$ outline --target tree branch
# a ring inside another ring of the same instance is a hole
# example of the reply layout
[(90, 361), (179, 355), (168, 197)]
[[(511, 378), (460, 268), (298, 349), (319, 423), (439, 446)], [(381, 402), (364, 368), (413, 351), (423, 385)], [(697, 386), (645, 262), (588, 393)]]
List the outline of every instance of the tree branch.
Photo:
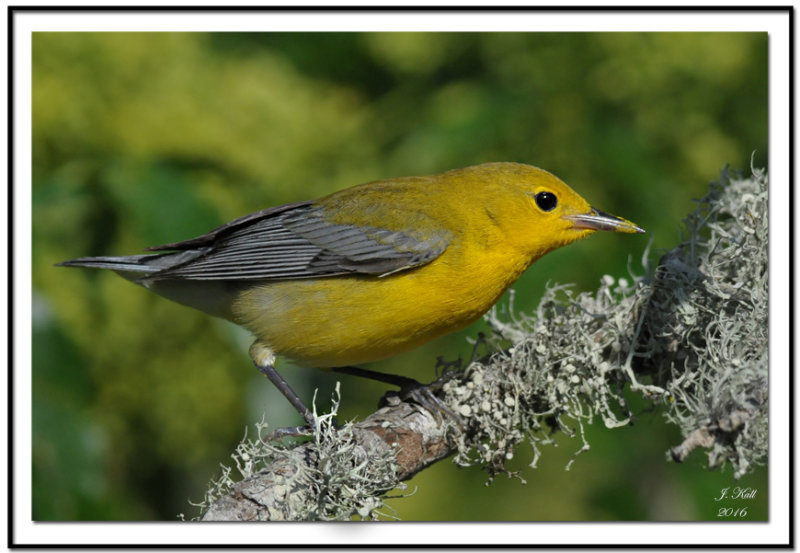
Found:
[(452, 455), (458, 465), (482, 465), (492, 474), (507, 472), (504, 465), (522, 441), (530, 443), (535, 454), (530, 466), (535, 467), (543, 446), (553, 443), (551, 435), (554, 428), (581, 442), (576, 455), (588, 448), (583, 428), (598, 416), (609, 429), (628, 424), (632, 418), (622, 393), (625, 387), (663, 405), (667, 419), (681, 428), (685, 441), (671, 450), (673, 460), (681, 461), (699, 446), (708, 450), (709, 467), (731, 462), (737, 478), (767, 457), (767, 436), (767, 182), (765, 173), (754, 170), (751, 179), (734, 178), (726, 171), (686, 221), (689, 237), (662, 257), (653, 277), (624, 279), (604, 276), (597, 292), (573, 294), (567, 285), (549, 287), (534, 314), (518, 314), (513, 311), (513, 292), (507, 309), (495, 308), (485, 317), (496, 334), (488, 339), (496, 353), (469, 364), (463, 371), (452, 371), (435, 393), (460, 421), (442, 411), (432, 412), (389, 395), (385, 406), (362, 422), (335, 429), (332, 414), (323, 415), (311, 441), (292, 448), (261, 439), (244, 440), (233, 456), (243, 480), (235, 484), (227, 467), (205, 496), (203, 520), (328, 520), (387, 516), (381, 497), (430, 464)]
[[(221, 520), (293, 520), (297, 514), (292, 506), (318, 504), (317, 498), (321, 487), (317, 471), (323, 460), (330, 462), (336, 449), (344, 449), (353, 455), (347, 462), (344, 471), (346, 480), (372, 479), (356, 472), (348, 461), (358, 460), (352, 466), (367, 462), (390, 466), (391, 476), (383, 487), (379, 478), (373, 485), (390, 489), (431, 464), (452, 454), (454, 450), (453, 432), (459, 432), (452, 424), (448, 424), (438, 413), (432, 413), (419, 405), (390, 400), (392, 404), (381, 408), (362, 422), (337, 430), (331, 424), (331, 419), (323, 419), (316, 439), (289, 450), (283, 450), (267, 467), (236, 485), (229, 493), (213, 503), (203, 517), (206, 521)], [(325, 517), (325, 513), (312, 509), (308, 514)], [(329, 471), (334, 472), (342, 467), (327, 466)], [(356, 510), (368, 514), (361, 504)], [(363, 482), (356, 487), (362, 489)]]

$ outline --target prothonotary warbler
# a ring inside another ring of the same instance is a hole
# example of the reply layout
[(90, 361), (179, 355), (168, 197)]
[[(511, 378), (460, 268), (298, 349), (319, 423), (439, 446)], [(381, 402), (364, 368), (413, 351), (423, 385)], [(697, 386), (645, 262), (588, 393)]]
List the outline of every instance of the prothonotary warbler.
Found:
[(255, 364), (284, 394), (309, 423), (314, 424), (310, 412), (273, 367), (277, 354), (304, 366), (324, 368), (396, 382), (391, 376), (351, 367), (356, 364), (382, 359), (408, 350), (469, 325), (483, 315), (532, 263), (547, 253), (600, 230), (628, 233), (645, 232), (631, 222), (595, 209), (557, 177), (541, 169), (520, 163), (487, 163), (430, 176), (395, 178), (353, 186), (314, 201), (300, 202), (267, 209), (236, 219), (197, 238), (150, 248), (151, 254), (116, 257), (82, 257), (60, 265), (108, 269), (169, 299), (240, 324), (256, 336), (250, 354)]

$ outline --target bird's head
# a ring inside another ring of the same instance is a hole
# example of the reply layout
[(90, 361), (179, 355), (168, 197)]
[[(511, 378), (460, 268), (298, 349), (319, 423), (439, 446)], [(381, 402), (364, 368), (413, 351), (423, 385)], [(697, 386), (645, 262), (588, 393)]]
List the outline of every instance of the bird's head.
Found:
[[(474, 212), (486, 218), (485, 225), (495, 225), (502, 228), (518, 246), (533, 254), (534, 259), (548, 252), (599, 231), (607, 231), (627, 233), (644, 233), (642, 229), (630, 221), (596, 209), (556, 176), (544, 170), (528, 165), (516, 163), (487, 163), (460, 170), (460, 179), (471, 183), (476, 197), (472, 199)], [(482, 204), (482, 214), (476, 203)]]

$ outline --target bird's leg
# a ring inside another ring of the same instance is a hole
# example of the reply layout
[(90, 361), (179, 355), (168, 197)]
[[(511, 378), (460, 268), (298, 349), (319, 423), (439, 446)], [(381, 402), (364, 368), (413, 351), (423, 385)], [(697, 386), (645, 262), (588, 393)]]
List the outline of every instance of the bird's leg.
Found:
[[(298, 396), (274, 368), (275, 356), (274, 352), (261, 341), (256, 340), (250, 348), (249, 353), (255, 365), (261, 373), (265, 375), (288, 400), (304, 419), (309, 427), (315, 428), (316, 422), (313, 414), (303, 403)], [(287, 435), (293, 432), (283, 432)], [(294, 430), (292, 429), (279, 429), (282, 430)]]
[(400, 387), (399, 397), (403, 400), (410, 399), (434, 413), (444, 413), (461, 423), (460, 417), (435, 395), (434, 390), (438, 391), (449, 378), (443, 375), (429, 385), (425, 385), (414, 379), (402, 376), (377, 372), (353, 366), (330, 368), (334, 372), (356, 376), (395, 385)]
[(356, 376), (399, 386), (401, 389), (424, 385), (414, 379), (402, 376), (377, 372), (353, 366), (333, 367), (330, 370), (334, 372)]

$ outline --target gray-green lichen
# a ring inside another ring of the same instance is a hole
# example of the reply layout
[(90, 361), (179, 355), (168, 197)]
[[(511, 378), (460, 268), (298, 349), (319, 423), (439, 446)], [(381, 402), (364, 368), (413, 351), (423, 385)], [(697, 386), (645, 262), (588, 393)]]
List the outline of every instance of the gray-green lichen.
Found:
[[(339, 402), (337, 385), (331, 413), (317, 416), (317, 427), (303, 448), (286, 446), (268, 435), (266, 423), (256, 424), (256, 439), (244, 438), (232, 455), (239, 476), (234, 480), (231, 467), (223, 465), (221, 475), (210, 483), (203, 501), (197, 505), (205, 515), (205, 520), (216, 519), (208, 516), (210, 508), (218, 509), (226, 517), (234, 511), (242, 520), (292, 520), (321, 521), (386, 518), (394, 515), (380, 510), (386, 508), (382, 499), (387, 491), (404, 486), (396, 476), (395, 455), (384, 447), (370, 447), (371, 443), (377, 445), (380, 441), (370, 441), (356, 435), (351, 423), (336, 428), (335, 417)], [(237, 496), (246, 507), (240, 508), (220, 507), (218, 500), (232, 496)], [(252, 481), (252, 486), (236, 485)]]
[[(589, 448), (584, 426), (600, 419), (609, 430), (629, 423), (632, 417), (622, 393), (639, 393), (662, 409), (668, 421), (679, 426), (685, 441), (669, 450), (673, 460), (681, 461), (698, 447), (706, 449), (710, 468), (730, 463), (736, 479), (767, 459), (768, 369), (768, 222), (766, 173), (755, 169), (747, 180), (724, 171), (686, 221), (686, 232), (679, 245), (663, 255), (654, 271), (648, 271), (648, 252), (643, 255), (644, 276), (602, 277), (598, 291), (575, 293), (566, 285), (549, 286), (535, 312), (523, 315), (513, 311), (513, 293), (506, 309), (496, 308), (485, 316), (495, 334), (487, 340), (498, 352), (472, 363), (444, 384), (439, 395), (459, 420), (459, 427), (446, 427), (456, 464), (485, 466), (492, 475), (506, 471), (505, 465), (525, 440), (534, 448), (530, 466), (535, 468), (544, 446), (552, 444), (555, 429), (577, 440), (576, 455)], [(399, 455), (416, 455), (414, 447), (399, 451), (370, 445), (367, 440), (378, 439), (373, 432), (358, 434), (350, 424), (334, 431), (331, 415), (325, 415), (301, 459), (296, 451), (261, 439), (263, 426), (259, 426), (257, 440), (244, 440), (232, 457), (242, 478), (254, 481), (248, 489), (233, 481), (230, 468), (224, 466), (222, 477), (213, 482), (201, 506), (207, 513), (222, 501), (244, 501), (246, 507), (224, 512), (248, 512), (244, 519), (333, 520), (380, 517), (385, 492), (400, 487), (396, 464)], [(402, 428), (402, 420), (387, 430), (422, 438), (408, 442), (427, 449), (426, 428)], [(275, 474), (264, 474), (277, 465), (282, 469)], [(442, 425), (452, 425), (448, 418), (439, 416)], [(255, 512), (267, 504), (271, 512)]]
[[(672, 398), (667, 418), (681, 428), (686, 440), (671, 451), (672, 457), (680, 461), (697, 445), (708, 448), (709, 467), (731, 462), (736, 479), (766, 459), (768, 451), (768, 194), (766, 173), (754, 169), (751, 179), (734, 177), (724, 170), (719, 183), (712, 183), (710, 191), (687, 221), (688, 236), (682, 245), (665, 255), (655, 279), (647, 324), (651, 342), (661, 347), (651, 352), (660, 360), (653, 367)], [(668, 336), (668, 340), (654, 338), (656, 332)]]
[(479, 463), (489, 469), (491, 474), (504, 470), (504, 462), (512, 457), (519, 443), (526, 440), (533, 446), (534, 456), (530, 464), (534, 468), (541, 453), (541, 446), (553, 443), (552, 432), (554, 428), (581, 440), (578, 452), (589, 448), (584, 436), (584, 426), (599, 417), (609, 429), (627, 424), (630, 417), (622, 395), (635, 327), (637, 304), (635, 292), (643, 288), (639, 280), (617, 279), (606, 276), (596, 293), (573, 294), (567, 286), (553, 286), (548, 288), (534, 314), (505, 315), (494, 309), (486, 317), (500, 339), (512, 341), (512, 346), (491, 356), (488, 361), (471, 363), (466, 369), (467, 381), (452, 381), (445, 385), (449, 405), (462, 416), (469, 428), (461, 437), (455, 461), (462, 465)]

